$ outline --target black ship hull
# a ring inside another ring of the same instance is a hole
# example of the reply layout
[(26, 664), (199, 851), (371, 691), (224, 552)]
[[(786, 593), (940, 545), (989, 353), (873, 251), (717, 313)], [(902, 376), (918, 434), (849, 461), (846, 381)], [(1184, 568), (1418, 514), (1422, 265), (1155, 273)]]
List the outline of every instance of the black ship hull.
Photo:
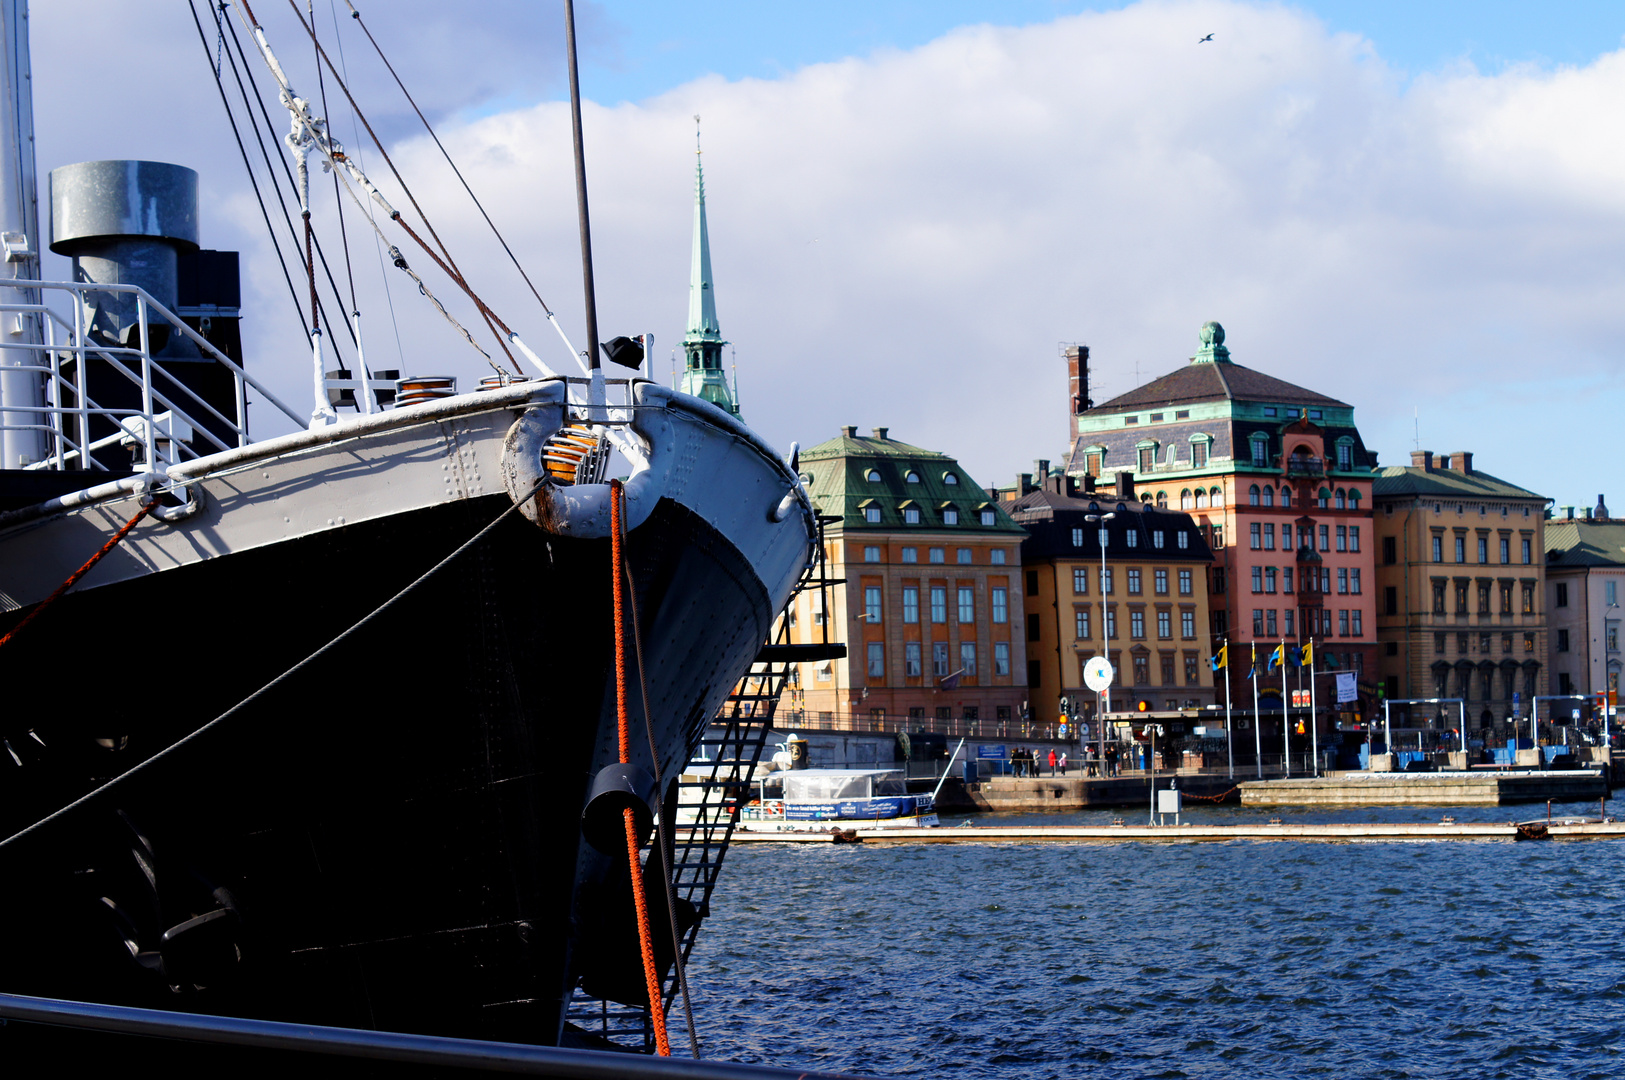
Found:
[[(608, 540), (561, 538), (515, 514), (377, 619), (207, 733), (91, 803), (0, 852), (0, 922), (11, 940), (0, 963), (0, 992), (340, 1026), (550, 1044), (559, 1041), (567, 999), (584, 971), (626, 955), (623, 921), (600, 916), (615, 905), (616, 863), (583, 844), (579, 816), (595, 770), (614, 759), (613, 637)], [(13, 706), (0, 723), (0, 835), (12, 834), (232, 708), (349, 627), (511, 506), (506, 495), (488, 495), (391, 515), (67, 595), (0, 653)], [(667, 498), (628, 537), (660, 768), (672, 775), (764, 638), (777, 602), (744, 556), (701, 516)], [(647, 766), (649, 737), (634, 711), (634, 759)]]

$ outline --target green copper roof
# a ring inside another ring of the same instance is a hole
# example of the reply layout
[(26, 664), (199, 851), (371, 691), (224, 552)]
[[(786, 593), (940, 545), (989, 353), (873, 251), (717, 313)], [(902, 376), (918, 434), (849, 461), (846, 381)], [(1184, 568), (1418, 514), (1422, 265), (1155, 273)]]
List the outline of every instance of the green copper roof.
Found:
[(679, 387), (682, 391), (712, 403), (736, 416), (740, 413), (734, 388), (730, 388), (721, 361), (722, 340), (716, 312), (706, 214), (703, 169), (700, 157), (698, 122), (696, 115), (696, 182), (688, 327), (682, 342), (685, 355), (685, 370)]
[(1553, 520), (1546, 523), (1544, 536), (1548, 563), (1565, 566), (1616, 566), (1625, 564), (1625, 522), (1614, 521), (1600, 522), (1573, 519), (1569, 520)]
[[(802, 451), (800, 468), (810, 495), (822, 513), (841, 516), (843, 530), (898, 533), (916, 530), (938, 537), (945, 533), (1025, 535), (1024, 531), (950, 456), (890, 439), (885, 428), (876, 428), (874, 437), (857, 437), (855, 428), (845, 428), (840, 436)], [(993, 524), (981, 524), (982, 511), (993, 510)], [(879, 521), (868, 520), (871, 507), (879, 512)]]
[(1373, 483), (1373, 497), (1378, 498), (1416, 495), (1458, 498), (1505, 498), (1547, 501), (1546, 497), (1477, 470), (1466, 472), (1455, 469), (1391, 466), (1380, 469)]

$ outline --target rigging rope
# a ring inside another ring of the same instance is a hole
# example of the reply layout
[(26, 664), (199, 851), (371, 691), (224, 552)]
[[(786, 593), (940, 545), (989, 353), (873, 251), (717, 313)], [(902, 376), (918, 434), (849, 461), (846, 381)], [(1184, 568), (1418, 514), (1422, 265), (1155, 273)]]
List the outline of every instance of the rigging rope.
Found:
[(0, 841), (1, 850), (86, 804), (204, 735), (289, 679), (359, 631), (433, 577), (481, 540), (521, 507), (528, 504), (546, 482), (544, 477), (529, 492), (432, 567), (348, 628), (212, 720), (127, 770), (29, 826)]
[(38, 605), (20, 622), (0, 639), (0, 647), (4, 647), (50, 606), (80, 580), (105, 556), (124, 540), (128, 533), (159, 504), (155, 497), (141, 506), (137, 513), (128, 520), (101, 549), (77, 570), (72, 573), (57, 589)]
[(422, 248), (468, 296), (487, 323), (515, 372), (522, 373), (502, 335), (496, 333), (495, 326), (500, 326), (505, 334), (513, 334), (473, 290), (457, 267), (447, 247), (439, 236), (359, 107), (340, 74), (319, 44), (312, 23), (306, 23), (294, 0), (288, 0), (290, 6), (311, 39), (321, 61), (325, 64), (349, 102), (355, 114), (372, 139), (403, 192), (440, 249), (439, 255), (411, 229), (397, 210), (387, 204), (376, 190), (346, 159), (341, 148), (335, 144), (331, 149), (318, 145), (329, 158), (344, 162), (357, 174), (356, 178), (389, 213), (390, 218), (402, 226)]
[(376, 41), (351, 0), (345, 0), (352, 17), (361, 28), (417, 115), (469, 196), (545, 313), (552, 319), (553, 313), (534, 286), (505, 239), (501, 234), (455, 163)]
[[(627, 603), (625, 584), (623, 539), (624, 487), (618, 478), (610, 482), (612, 588), (615, 656), (615, 677), (618, 744), (621, 764), (630, 764), (630, 726), (627, 703), (627, 668), (625, 610)], [(623, 812), (633, 896), (636, 911), (650, 1019), (659, 1056), (670, 1057), (670, 1050), (663, 1009), (663, 998), (653, 952), (653, 937), (650, 925), (643, 879), (643, 868), (638, 857), (639, 843), (633, 810), (628, 806)]]

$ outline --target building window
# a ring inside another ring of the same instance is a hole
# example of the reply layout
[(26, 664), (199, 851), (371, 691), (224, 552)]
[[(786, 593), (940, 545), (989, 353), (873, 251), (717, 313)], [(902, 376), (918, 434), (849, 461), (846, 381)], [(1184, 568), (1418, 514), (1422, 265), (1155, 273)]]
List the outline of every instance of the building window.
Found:
[(1352, 468), (1352, 446), (1348, 443), (1339, 442), (1336, 447), (1336, 453), (1337, 467), (1341, 470), (1348, 470)]
[(958, 564), (963, 565), (973, 564), (973, 549), (967, 548), (958, 548), (956, 551), (956, 560)]
[(1262, 490), (1262, 506), (1271, 508), (1274, 504), (1274, 489), (1272, 485), (1265, 485)]
[(1218, 595), (1223, 595), (1226, 590), (1226, 580), (1224, 567), (1214, 567), (1211, 572), (1212, 590), (1213, 594)]
[[(1535, 634), (1527, 632), (1523, 634), (1523, 649), (1525, 653), (1533, 653), (1535, 649)], [(1610, 680), (1611, 683), (1617, 679), (1617, 674), (1610, 673)]]
[(1189, 569), (1182, 569), (1178, 572), (1179, 580), (1179, 594), (1183, 596), (1189, 596), (1193, 595), (1193, 572)]
[(1338, 613), (1338, 636), (1345, 637), (1349, 636), (1350, 626), (1350, 612), (1345, 609), (1340, 609)]
[(1130, 612), (1131, 624), (1130, 633), (1132, 638), (1137, 640), (1145, 638), (1145, 629), (1144, 612), (1140, 610), (1133, 610)]
[(1100, 572), (1101, 580), (1101, 591), (1102, 595), (1110, 595), (1113, 591), (1113, 570), (1109, 567), (1103, 567)]
[(1141, 595), (1142, 589), (1141, 570), (1138, 568), (1129, 568), (1127, 571), (1127, 587), (1129, 595)]
[(879, 680), (884, 678), (884, 644), (879, 642), (869, 642), (867, 646), (867, 675), (869, 679)]
[(1106, 610), (1105, 615), (1105, 633), (1107, 638), (1115, 639), (1117, 637), (1116, 614), (1115, 608), (1111, 607)]
[(1362, 614), (1361, 609), (1354, 609), (1351, 611), (1352, 629), (1352, 635), (1356, 637), (1363, 637)]
[(1195, 638), (1195, 615), (1194, 611), (1188, 610), (1181, 611), (1181, 636), (1187, 640)]
[(1282, 592), (1290, 595), (1293, 591), (1293, 576), (1294, 572), (1292, 567), (1284, 567), (1282, 570)]
[(1461, 535), (1457, 535), (1454, 539), (1454, 546), (1455, 562), (1458, 564), (1466, 564), (1466, 556), (1465, 537)]
[(1382, 551), (1384, 564), (1389, 565), (1394, 565), (1397, 561), (1397, 551), (1396, 538), (1391, 536), (1382, 538)]
[(1262, 536), (1260, 523), (1254, 522), (1249, 524), (1249, 528), (1250, 550), (1262, 550)]
[[(1167, 509), (1167, 495), (1165, 491), (1157, 491), (1155, 498), (1155, 504), (1158, 509)], [(1170, 464), (1174, 463), (1170, 458)]]
[(1277, 635), (1277, 609), (1267, 609), (1265, 613), (1266, 617), (1266, 635), (1273, 638)]
[(909, 484), (917, 484), (922, 481), (919, 475), (916, 471), (910, 470), (905, 473), (905, 482)]
[(1200, 685), (1199, 665), (1198, 658), (1193, 654), (1187, 653), (1185, 657), (1185, 680), (1187, 685), (1194, 686)]
[(1260, 467), (1267, 465), (1268, 445), (1267, 437), (1261, 436), (1255, 436), (1251, 441), (1252, 465)]
[(940, 564), (945, 563), (945, 549), (938, 547), (928, 548), (928, 559), (931, 564)]
[(1071, 539), (1073, 548), (1082, 548), (1084, 545), (1084, 529), (1080, 528), (1073, 528), (1071, 531)]
[(1354, 568), (1350, 570), (1350, 593), (1355, 594), (1362, 594), (1361, 577), (1361, 572), (1360, 568)]
[(1180, 493), (1180, 509), (1183, 511), (1188, 511), (1194, 508), (1194, 504), (1192, 494), (1189, 489), (1183, 489)]
[(1561, 652), (1566, 652), (1570, 651), (1569, 629), (1560, 628), (1556, 630), (1557, 638), (1556, 651)]
[(1165, 534), (1163, 530), (1153, 530), (1152, 534), (1153, 548), (1160, 549), (1164, 547)]
[(921, 518), (920, 510), (916, 507), (905, 507), (903, 510), (903, 519), (905, 524), (912, 525), (920, 524)]
[(1143, 473), (1150, 473), (1154, 467), (1156, 449), (1154, 445), (1138, 448), (1138, 472)]
[(916, 564), (918, 561), (918, 551), (916, 547), (905, 547), (901, 549), (901, 561), (906, 564)]
[(1337, 592), (1340, 594), (1347, 594), (1349, 590), (1348, 587), (1348, 569), (1339, 567), (1337, 570)]
[(972, 642), (962, 642), (960, 646), (960, 667), (966, 679), (975, 680), (977, 673), (977, 667), (976, 644)]
[(1159, 568), (1154, 571), (1154, 590), (1156, 595), (1163, 596), (1168, 595), (1168, 588), (1169, 582), (1167, 569)]
[(1336, 528), (1336, 550), (1340, 552), (1347, 551), (1347, 527), (1339, 524)]
[(1460, 615), (1464, 615), (1468, 614), (1468, 585), (1464, 582), (1458, 582), (1456, 585), (1456, 614)]
[(954, 472), (946, 472), (943, 476), (943, 481), (945, 485), (952, 486), (957, 486), (960, 480)]
[(949, 673), (948, 657), (949, 655), (947, 642), (937, 642), (932, 644), (933, 670), (933, 676), (939, 678), (946, 677)]
[[(1175, 686), (1175, 664), (1173, 655), (1166, 655), (1160, 658), (1160, 666), (1163, 686)], [(1176, 703), (1168, 701), (1167, 706), (1173, 708), (1177, 707)]]
[(881, 512), (879, 506), (869, 506), (864, 509), (864, 518), (867, 523), (876, 524), (881, 522)]
[(1132, 548), (1137, 547), (1137, 540), (1138, 534), (1136, 529), (1132, 525), (1125, 529), (1125, 546)]
[(869, 469), (866, 473), (865, 479), (870, 482), (881, 482), (881, 476), (877, 469)]
[(1523, 614), (1534, 614), (1535, 610), (1534, 601), (1534, 583), (1524, 583), (1522, 586), (1522, 604), (1521, 609)]
[(1072, 590), (1075, 595), (1088, 595), (1089, 569), (1081, 567), (1074, 567), (1072, 573)]
[(1320, 552), (1326, 552), (1330, 550), (1329, 545), (1329, 527), (1323, 524), (1318, 526), (1319, 548)]
[(1085, 609), (1075, 611), (1075, 638), (1080, 640), (1087, 639), (1091, 636), (1090, 631), (1090, 612)]
[(1434, 534), (1431, 539), (1431, 561), (1438, 563), (1443, 562), (1442, 534)]
[(974, 621), (974, 590), (970, 587), (959, 587), (957, 593), (958, 623), (967, 624)]
[(1294, 624), (1294, 609), (1288, 608), (1283, 610), (1283, 635), (1286, 637), (1295, 637)]
[(1274, 594), (1277, 590), (1277, 568), (1272, 566), (1266, 568), (1264, 573), (1265, 581), (1265, 586), (1264, 591), (1268, 594)]
[(1010, 673), (1010, 648), (1008, 643), (1000, 642), (994, 644), (994, 677), (1008, 677)]
[(1483, 564), (1488, 564), (1488, 538), (1484, 536), (1477, 537), (1477, 547), (1478, 563)]
[(989, 559), (990, 565), (1006, 565), (1006, 551), (1002, 548), (992, 548), (989, 553)]
[(1273, 523), (1264, 523), (1262, 531), (1264, 550), (1275, 550), (1275, 529)]
[(1000, 586), (995, 586), (990, 589), (991, 600), (992, 622), (996, 624), (1003, 624), (1008, 622), (1008, 591), (1006, 587)]
[(1263, 589), (1262, 579), (1263, 577), (1263, 572), (1261, 567), (1255, 566), (1251, 568), (1252, 586), (1252, 592), (1256, 594), (1262, 593)]
[(1360, 544), (1360, 526), (1349, 526), (1349, 551), (1358, 553), (1361, 549)]
[(922, 673), (922, 647), (920, 642), (906, 642), (905, 647), (905, 677), (920, 677)]
[[(1499, 539), (1499, 550), (1500, 562), (1503, 564), (1510, 564), (1510, 538), (1504, 536)], [(1505, 507), (1503, 507), (1503, 512), (1505, 511)]]
[(1172, 631), (1171, 612), (1166, 610), (1159, 610), (1157, 613), (1157, 624), (1158, 638), (1166, 640), (1171, 639), (1172, 635)]
[(919, 620), (919, 591), (917, 586), (905, 586), (902, 591), (903, 619), (904, 624), (917, 624)]
[(1264, 613), (1262, 609), (1253, 609), (1252, 613), (1253, 629), (1253, 635), (1260, 638), (1264, 633)]
[(943, 509), (942, 514), (943, 525), (957, 525), (959, 522), (959, 517), (957, 509), (951, 507)]
[(1500, 609), (1501, 613), (1509, 615), (1513, 613), (1512, 600), (1512, 586), (1510, 582), (1500, 582)]
[(931, 622), (939, 624), (947, 623), (946, 604), (946, 586), (930, 586)]
[(1613, 605), (1617, 603), (1617, 582), (1611, 580), (1605, 582), (1605, 603), (1609, 605)]
[(1261, 492), (1259, 486), (1255, 484), (1249, 487), (1249, 506), (1261, 506)]
[(1521, 547), (1522, 563), (1526, 565), (1531, 564), (1531, 540), (1525, 537), (1521, 542)]
[(1566, 583), (1557, 583), (1555, 587), (1556, 591), (1555, 606), (1560, 607), (1564, 607), (1568, 606), (1568, 588)]
[(866, 546), (864, 549), (864, 561), (867, 563), (879, 563), (881, 560), (881, 549), (877, 546)]
[(1212, 548), (1215, 550), (1220, 550), (1224, 548), (1224, 526), (1218, 522), (1212, 525)]
[(994, 526), (996, 522), (996, 514), (994, 510), (989, 509), (985, 509), (980, 512), (980, 525), (989, 527)]
[(864, 591), (865, 617), (868, 622), (880, 622), (882, 617), (881, 587), (877, 586), (865, 586)]
[(1201, 468), (1206, 466), (1208, 459), (1208, 445), (1204, 440), (1191, 443), (1191, 451), (1192, 467)]
[(1041, 640), (1041, 616), (1035, 612), (1027, 615), (1027, 640), (1030, 642), (1037, 642)]
[(1433, 613), (1437, 615), (1442, 615), (1446, 614), (1445, 598), (1445, 584), (1441, 582), (1435, 582), (1433, 585)]

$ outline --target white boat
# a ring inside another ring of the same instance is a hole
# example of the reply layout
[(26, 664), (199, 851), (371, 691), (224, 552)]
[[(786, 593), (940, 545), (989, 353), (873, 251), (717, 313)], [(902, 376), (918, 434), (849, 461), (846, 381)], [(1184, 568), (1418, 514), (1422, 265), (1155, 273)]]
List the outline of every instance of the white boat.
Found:
[(810, 768), (773, 773), (757, 781), (758, 801), (741, 809), (740, 827), (749, 830), (825, 831), (830, 828), (851, 829), (934, 827), (939, 824), (932, 794), (908, 793), (903, 769), (862, 769)]

